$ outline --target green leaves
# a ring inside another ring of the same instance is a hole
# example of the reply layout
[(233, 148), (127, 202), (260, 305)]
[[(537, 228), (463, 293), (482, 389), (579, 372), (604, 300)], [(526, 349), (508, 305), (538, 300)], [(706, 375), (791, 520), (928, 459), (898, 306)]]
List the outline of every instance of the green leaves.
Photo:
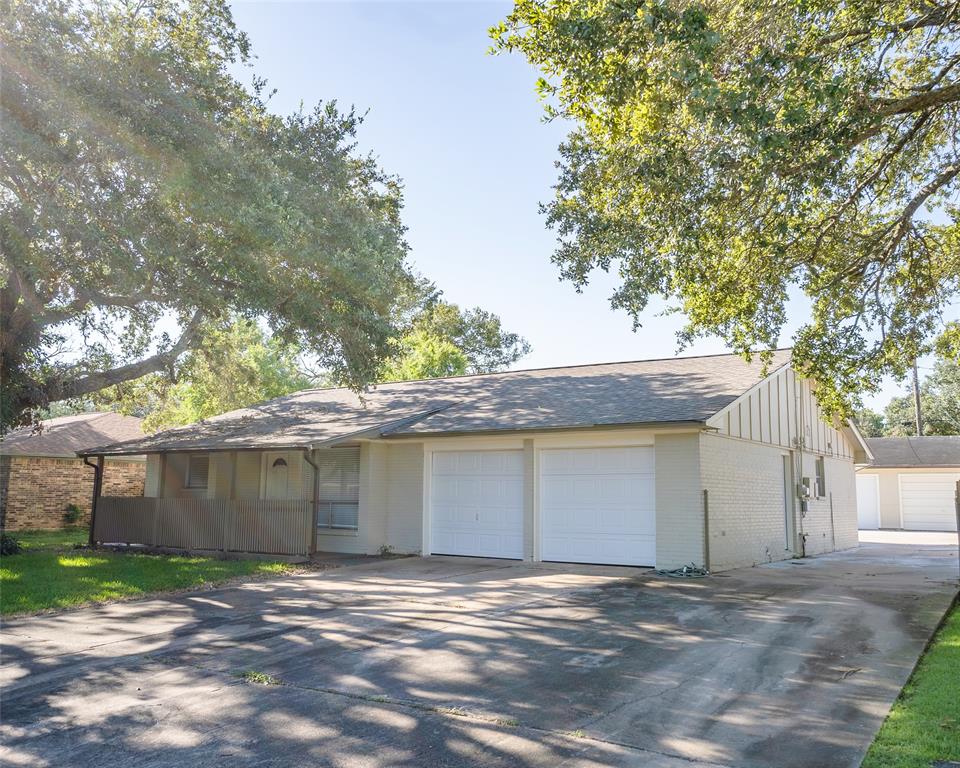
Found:
[(395, 300), (408, 280), (400, 182), (353, 148), (361, 118), (330, 103), (284, 118), (270, 113), (261, 97), (262, 81), (250, 93), (231, 76), (228, 65), (248, 59), (250, 43), (235, 27), (224, 0), (155, 0), (146, 4), (7, 0), (0, 18), (3, 77), (0, 87), (0, 280), (0, 374), (6, 386), (0, 425), (15, 422), (52, 400), (85, 396), (98, 389), (172, 367), (179, 354), (202, 341), (206, 320), (221, 321), (239, 315), (263, 318), (277, 338), (302, 346), (342, 381), (358, 388), (375, 378), (395, 336)]
[(144, 429), (149, 432), (174, 426), (187, 424), (313, 386), (311, 378), (301, 371), (298, 359), (301, 351), (277, 337), (270, 337), (253, 321), (238, 318), (205, 328), (201, 345), (185, 355), (178, 367), (173, 381), (159, 373), (111, 387), (96, 394), (92, 399), (92, 405), (144, 417)]
[(397, 355), (385, 363), (381, 373), (381, 380), (385, 382), (427, 379), (466, 374), (468, 361), (466, 355), (449, 340), (423, 329), (417, 329), (405, 336), (399, 341)]
[(960, 276), (957, 209), (944, 204), (957, 192), (956, 137), (960, 92), (955, 73), (960, 22), (933, 7), (878, 0), (858, 4), (717, 2), (681, 5), (663, 0), (519, 0), (505, 22), (491, 31), (497, 50), (523, 53), (550, 84), (550, 112), (577, 123), (563, 146), (555, 199), (546, 206), (547, 221), (559, 234), (555, 260), (565, 278), (582, 287), (594, 269), (616, 270), (622, 279), (612, 301), (639, 319), (651, 296), (659, 295), (686, 311), (690, 321), (680, 340), (716, 333), (741, 352), (778, 345), (791, 292), (807, 294), (813, 314), (795, 338), (795, 360), (817, 380), (822, 399), (834, 411), (847, 413), (862, 393), (874, 389), (883, 373), (902, 374), (915, 354), (925, 351), (944, 324), (943, 309), (957, 293)]
[(505, 369), (529, 353), (531, 348), (528, 342), (517, 334), (504, 330), (499, 316), (478, 307), (464, 311), (457, 305), (442, 300), (440, 294), (429, 284), (418, 286), (415, 292), (416, 309), (404, 334), (396, 345), (396, 352), (385, 364), (380, 374), (380, 381), (393, 381), (433, 378), (444, 376), (495, 372)]

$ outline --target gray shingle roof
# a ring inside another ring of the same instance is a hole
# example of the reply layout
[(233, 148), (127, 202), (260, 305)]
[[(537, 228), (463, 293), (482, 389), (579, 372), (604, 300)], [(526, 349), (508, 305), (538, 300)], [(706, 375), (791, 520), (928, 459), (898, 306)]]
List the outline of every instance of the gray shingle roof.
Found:
[(960, 467), (960, 436), (925, 436), (923, 437), (902, 437), (868, 438), (867, 442), (875, 458), (870, 466), (877, 467)]
[[(756, 359), (750, 364), (735, 355), (716, 355), (531, 370), (382, 384), (359, 396), (347, 389), (308, 390), (228, 413), (188, 426), (167, 430), (128, 444), (103, 447), (105, 453), (184, 450), (306, 447), (348, 439), (364, 433), (387, 437), (602, 426), (703, 422), (761, 379), (761, 363)], [(770, 371), (789, 363), (790, 350), (776, 351)]]
[(140, 419), (113, 413), (96, 412), (59, 417), (42, 421), (40, 431), (35, 431), (31, 426), (11, 431), (0, 440), (0, 455), (61, 456), (72, 456), (79, 452), (105, 444), (144, 438)]

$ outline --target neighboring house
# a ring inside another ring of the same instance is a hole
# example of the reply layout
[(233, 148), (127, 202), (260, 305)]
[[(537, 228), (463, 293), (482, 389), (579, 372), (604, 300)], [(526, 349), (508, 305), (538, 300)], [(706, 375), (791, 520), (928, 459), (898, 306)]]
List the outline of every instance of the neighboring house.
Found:
[(300, 554), (315, 551), (374, 553), (386, 546), (398, 552), (670, 567), (696, 563), (718, 570), (857, 546), (854, 462), (864, 463), (869, 455), (855, 426), (822, 422), (810, 385), (789, 367), (789, 351), (777, 351), (767, 374), (733, 354), (520, 371), (379, 385), (360, 396), (346, 389), (309, 390), (93, 453), (105, 455), (148, 454), (146, 500), (100, 500), (96, 536), (103, 541), (135, 541), (155, 545)]
[(957, 531), (955, 503), (956, 486), (960, 479), (960, 436), (867, 438), (867, 442), (875, 458), (870, 465), (857, 471), (858, 518), (860, 529), (892, 529), (946, 531)]
[[(0, 528), (10, 530), (58, 528), (63, 526), (68, 505), (74, 505), (81, 511), (81, 522), (86, 522), (90, 513), (95, 471), (77, 457), (77, 453), (104, 443), (145, 437), (139, 419), (112, 413), (85, 413), (45, 420), (38, 429), (27, 427), (12, 431), (0, 439)], [(104, 491), (112, 496), (143, 496), (145, 461), (142, 455), (110, 459), (106, 464)]]

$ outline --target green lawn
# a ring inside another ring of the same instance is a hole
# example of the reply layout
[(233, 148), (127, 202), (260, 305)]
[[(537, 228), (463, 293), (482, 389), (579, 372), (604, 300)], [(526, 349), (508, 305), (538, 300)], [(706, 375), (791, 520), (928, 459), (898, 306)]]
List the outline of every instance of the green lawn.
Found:
[(213, 558), (136, 554), (118, 552), (77, 550), (73, 544), (87, 542), (86, 529), (69, 529), (62, 531), (16, 532), (15, 536), (23, 546), (23, 553), (0, 558), (0, 613), (6, 615), (99, 602), (163, 591), (185, 589), (221, 582), (237, 576), (282, 574), (291, 568), (286, 563), (245, 560), (218, 560)]
[(905, 687), (872, 745), (861, 768), (929, 768), (935, 761), (960, 761), (960, 607), (955, 607)]

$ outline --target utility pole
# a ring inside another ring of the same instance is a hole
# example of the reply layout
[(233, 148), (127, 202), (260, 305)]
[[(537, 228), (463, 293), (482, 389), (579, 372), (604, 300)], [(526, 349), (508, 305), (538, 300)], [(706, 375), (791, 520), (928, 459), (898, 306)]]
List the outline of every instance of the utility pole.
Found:
[(915, 418), (916, 434), (918, 437), (923, 435), (923, 420), (921, 410), (921, 401), (917, 362), (915, 357), (912, 370), (913, 382), (913, 389), (915, 412)]

